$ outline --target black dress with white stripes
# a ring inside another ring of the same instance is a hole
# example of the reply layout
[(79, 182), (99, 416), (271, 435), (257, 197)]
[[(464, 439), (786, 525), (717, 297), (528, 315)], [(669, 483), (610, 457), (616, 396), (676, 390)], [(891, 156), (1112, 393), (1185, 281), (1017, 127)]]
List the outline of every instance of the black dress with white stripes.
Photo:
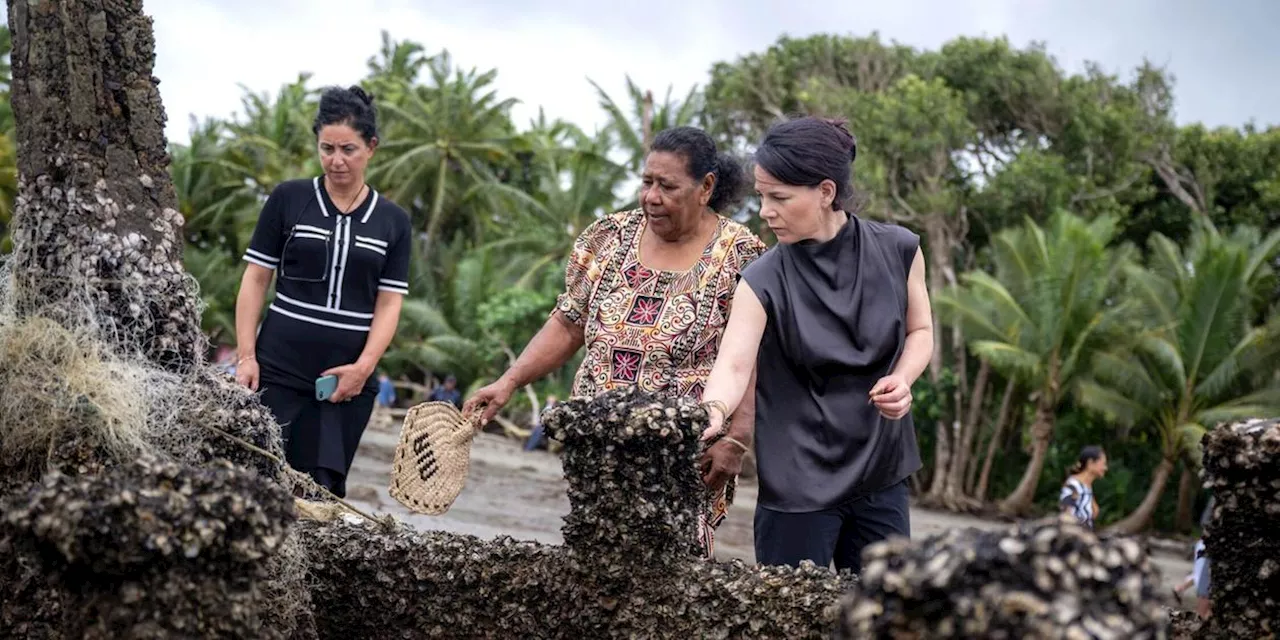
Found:
[(257, 334), (256, 350), (263, 399), (283, 426), (290, 465), (304, 471), (324, 470), (317, 478), (341, 475), (335, 482), (342, 484), (371, 412), (377, 388), (376, 376), (370, 376), (361, 394), (350, 402), (337, 404), (315, 400), (315, 381), (325, 369), (354, 363), (363, 351), (370, 330), (379, 291), (407, 294), (411, 243), (411, 221), (404, 210), (374, 190), (348, 214), (342, 214), (329, 197), (321, 177), (283, 182), (274, 189), (263, 208), (243, 260), (275, 271), (275, 294)]

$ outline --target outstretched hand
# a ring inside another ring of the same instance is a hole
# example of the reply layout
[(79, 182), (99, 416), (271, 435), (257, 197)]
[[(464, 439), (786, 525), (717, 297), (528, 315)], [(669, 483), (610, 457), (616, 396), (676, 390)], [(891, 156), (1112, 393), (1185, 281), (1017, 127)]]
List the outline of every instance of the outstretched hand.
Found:
[(462, 411), (464, 415), (470, 416), (481, 410), (477, 428), (482, 428), (490, 422), (496, 415), (509, 401), (515, 389), (503, 379), (500, 379), (478, 390), (464, 403)]
[(725, 418), (719, 410), (713, 409), (708, 409), (709, 426), (703, 432), (700, 437), (700, 442), (706, 442), (721, 434), (724, 427), (724, 422)]

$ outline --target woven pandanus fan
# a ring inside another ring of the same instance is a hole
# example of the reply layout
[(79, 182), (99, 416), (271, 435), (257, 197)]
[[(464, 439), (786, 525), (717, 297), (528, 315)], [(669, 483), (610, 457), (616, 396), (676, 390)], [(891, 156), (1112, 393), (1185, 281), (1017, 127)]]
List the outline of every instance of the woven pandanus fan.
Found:
[(464, 487), (469, 466), (470, 448), (476, 429), (474, 421), (463, 416), (453, 404), (446, 402), (427, 402), (412, 407), (405, 417), (399, 442), (394, 456), (389, 492), (392, 497), (414, 512), (433, 515), (446, 512)]

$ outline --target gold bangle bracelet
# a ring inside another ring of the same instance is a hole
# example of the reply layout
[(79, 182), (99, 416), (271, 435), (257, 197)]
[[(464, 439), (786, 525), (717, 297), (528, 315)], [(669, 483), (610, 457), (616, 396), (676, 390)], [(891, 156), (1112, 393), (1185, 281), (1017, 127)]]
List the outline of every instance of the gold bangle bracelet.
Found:
[(707, 408), (718, 408), (721, 412), (723, 417), (727, 420), (729, 416), (729, 412), (725, 403), (719, 400), (711, 400), (703, 403), (703, 406)]
[(738, 440), (728, 435), (725, 435), (721, 438), (741, 448), (744, 453), (749, 451), (749, 447), (745, 444)]

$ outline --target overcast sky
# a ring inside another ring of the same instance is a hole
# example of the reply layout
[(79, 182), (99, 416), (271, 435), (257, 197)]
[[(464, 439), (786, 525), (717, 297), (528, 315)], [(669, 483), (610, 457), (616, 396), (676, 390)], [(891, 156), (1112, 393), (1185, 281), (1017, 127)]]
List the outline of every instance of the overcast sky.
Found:
[(393, 38), (415, 40), (433, 52), (445, 47), (463, 67), (498, 68), (497, 89), (522, 101), (513, 114), (521, 127), (543, 106), (551, 117), (563, 117), (591, 129), (603, 120), (588, 76), (621, 99), (625, 73), (660, 97), (671, 84), (680, 96), (693, 84), (705, 84), (711, 64), (764, 49), (784, 33), (798, 37), (822, 31), (861, 36), (878, 30), (883, 38), (929, 49), (959, 35), (1008, 35), (1016, 45), (1043, 40), (1062, 66), (1074, 72), (1090, 59), (1125, 77), (1145, 56), (1175, 73), (1179, 122), (1202, 121), (1212, 125), (1280, 124), (1280, 0), (875, 0), (651, 0), (640, 4), (597, 0), (145, 0), (144, 8), (155, 20), (160, 88), (169, 117), (168, 134), (175, 141), (186, 140), (191, 116), (226, 116), (240, 108), (241, 84), (255, 91), (274, 91), (302, 71), (313, 72), (313, 85), (355, 82), (365, 74), (367, 59), (378, 52), (381, 30), (387, 29)]

